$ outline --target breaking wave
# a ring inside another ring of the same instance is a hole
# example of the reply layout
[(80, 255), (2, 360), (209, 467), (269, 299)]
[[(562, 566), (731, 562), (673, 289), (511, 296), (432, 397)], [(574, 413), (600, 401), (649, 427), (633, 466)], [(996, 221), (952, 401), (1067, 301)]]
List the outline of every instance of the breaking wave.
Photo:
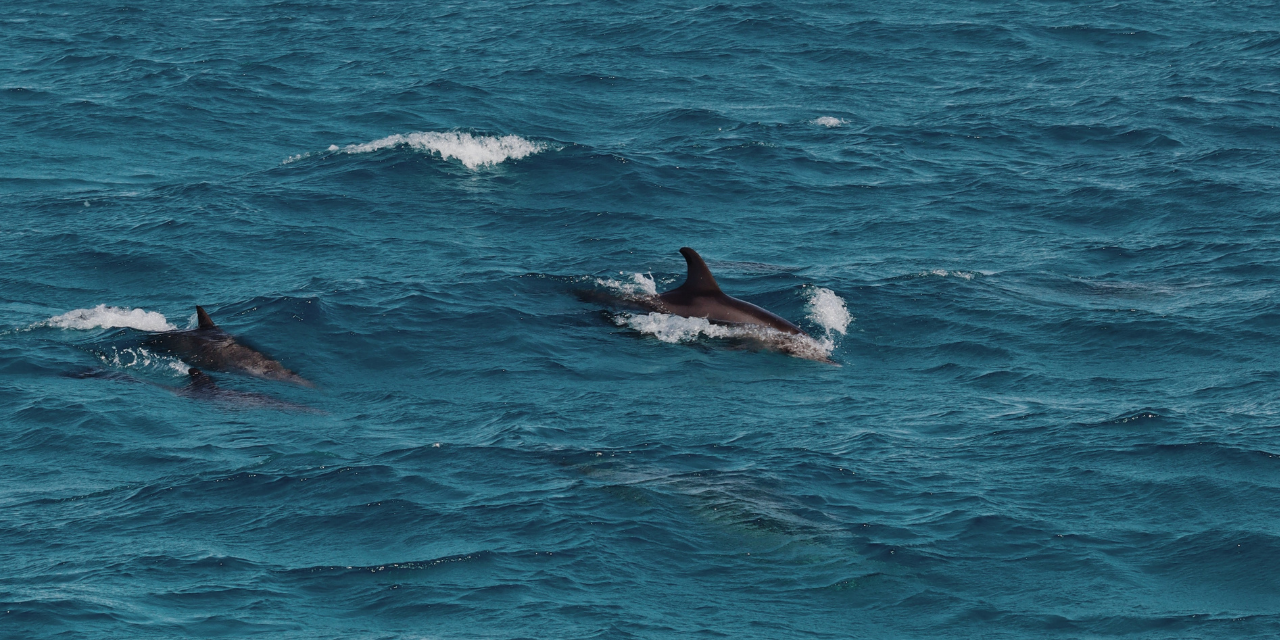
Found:
[[(406, 147), (437, 155), (444, 160), (456, 159), (469, 169), (475, 170), (481, 167), (497, 165), (508, 160), (518, 160), (543, 151), (549, 147), (546, 143), (531, 141), (515, 135), (495, 136), (474, 135), (466, 132), (416, 132), (405, 134), (396, 134), (370, 142), (345, 146), (331, 145), (327, 151), (353, 154), (374, 152), (385, 148)], [(302, 154), (285, 159), (285, 164), (306, 158), (311, 154)]]
[(100, 305), (90, 309), (77, 309), (48, 319), (32, 326), (36, 327), (45, 326), (59, 328), (82, 330), (101, 328), (113, 328), (124, 327), (153, 332), (177, 330), (177, 327), (167, 321), (166, 317), (161, 313), (148, 311), (138, 308), (133, 309)]

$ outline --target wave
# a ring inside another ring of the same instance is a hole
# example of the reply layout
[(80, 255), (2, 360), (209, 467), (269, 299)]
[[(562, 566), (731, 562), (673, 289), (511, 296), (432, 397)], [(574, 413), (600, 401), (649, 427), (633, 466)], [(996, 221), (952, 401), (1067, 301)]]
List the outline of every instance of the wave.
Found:
[(138, 308), (133, 309), (100, 305), (90, 309), (76, 309), (35, 324), (32, 328), (41, 326), (80, 330), (124, 327), (153, 332), (177, 330), (176, 326), (168, 322), (166, 317), (161, 313), (148, 311)]
[[(547, 149), (549, 145), (541, 142), (531, 141), (516, 135), (494, 136), (475, 135), (465, 132), (416, 132), (405, 134), (396, 134), (366, 143), (348, 145), (343, 148), (332, 144), (327, 151), (351, 154), (368, 153), (388, 148), (407, 147), (437, 155), (444, 160), (456, 159), (469, 169), (474, 170), (483, 167), (496, 165), (509, 160), (519, 160)], [(302, 154), (285, 159), (285, 164), (306, 158), (311, 154)]]
[(951, 276), (967, 280), (972, 280), (975, 276), (984, 275), (979, 272), (969, 272), (956, 270), (950, 271), (942, 269), (933, 269), (931, 270), (923, 271), (918, 274), (919, 277), (926, 277), (930, 276), (943, 277)]

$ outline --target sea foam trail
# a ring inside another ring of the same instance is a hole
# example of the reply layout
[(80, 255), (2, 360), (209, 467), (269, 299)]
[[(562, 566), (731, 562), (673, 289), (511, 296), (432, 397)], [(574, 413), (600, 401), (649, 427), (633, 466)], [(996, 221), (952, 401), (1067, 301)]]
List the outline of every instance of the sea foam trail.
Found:
[(172, 331), (178, 328), (168, 322), (163, 314), (143, 310), (99, 305), (90, 309), (77, 309), (51, 318), (35, 325), (78, 330), (125, 327), (146, 331)]
[[(455, 159), (473, 171), (483, 166), (492, 166), (508, 160), (518, 160), (545, 150), (548, 144), (531, 141), (513, 134), (497, 137), (471, 134), (464, 132), (417, 132), (407, 134), (396, 134), (366, 143), (348, 145), (344, 147), (332, 146), (328, 150), (352, 154), (371, 152), (391, 147), (405, 146), (438, 155), (444, 160)], [(290, 162), (306, 156), (295, 156), (285, 161)]]
[(184, 376), (188, 375), (189, 366), (180, 359), (173, 356), (156, 354), (142, 347), (114, 348), (96, 354), (105, 365), (115, 368), (147, 370), (169, 375)]
[(650, 274), (633, 273), (628, 282), (607, 278), (595, 278), (596, 283), (626, 296), (657, 295), (656, 283)]
[[(835, 337), (845, 335), (848, 326), (853, 320), (843, 299), (829, 289), (818, 287), (806, 287), (808, 319), (823, 330), (823, 336), (794, 335), (757, 325), (733, 325), (715, 324), (704, 318), (692, 318), (654, 312), (644, 314), (622, 313), (614, 317), (615, 323), (654, 337), (664, 342), (673, 343), (690, 342), (703, 337), (712, 338), (744, 339), (761, 343), (768, 348), (798, 357), (827, 362), (837, 345)], [(656, 294), (656, 285), (651, 277), (638, 273), (631, 276), (631, 282), (597, 278), (598, 283), (626, 297), (640, 297)]]

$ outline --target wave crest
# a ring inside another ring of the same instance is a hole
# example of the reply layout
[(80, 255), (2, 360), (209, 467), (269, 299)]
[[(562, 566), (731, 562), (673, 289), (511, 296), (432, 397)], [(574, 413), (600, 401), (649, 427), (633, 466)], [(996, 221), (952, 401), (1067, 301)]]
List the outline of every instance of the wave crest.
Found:
[(352, 154), (372, 152), (387, 148), (403, 146), (439, 155), (443, 160), (456, 159), (469, 169), (474, 170), (484, 166), (492, 166), (508, 160), (519, 160), (547, 149), (547, 143), (536, 142), (514, 135), (496, 137), (470, 134), (466, 132), (416, 132), (407, 134), (396, 134), (366, 143), (348, 145), (339, 149), (332, 145), (329, 150)]
[(133, 309), (100, 305), (90, 309), (77, 309), (51, 318), (35, 325), (69, 329), (84, 330), (99, 328), (113, 328), (124, 327), (155, 332), (177, 330), (176, 326), (168, 322), (163, 314), (138, 308)]

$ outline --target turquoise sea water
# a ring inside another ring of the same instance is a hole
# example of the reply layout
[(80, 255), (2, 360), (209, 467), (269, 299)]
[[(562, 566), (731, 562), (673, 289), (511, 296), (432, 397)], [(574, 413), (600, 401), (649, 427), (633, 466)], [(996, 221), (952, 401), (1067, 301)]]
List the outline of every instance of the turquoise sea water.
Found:
[[(1280, 635), (1280, 13), (1274, 3), (588, 3), (4, 3), (0, 31), (0, 638), (1236, 638)], [(690, 320), (610, 309), (605, 296), (667, 290), (683, 281), (682, 245), (699, 250), (726, 292), (777, 312), (811, 332), (805, 359)], [(223, 394), (193, 393), (181, 358), (147, 348), (153, 334), (192, 326), (197, 303), (223, 327), (315, 383), (313, 388), (210, 370)]]

